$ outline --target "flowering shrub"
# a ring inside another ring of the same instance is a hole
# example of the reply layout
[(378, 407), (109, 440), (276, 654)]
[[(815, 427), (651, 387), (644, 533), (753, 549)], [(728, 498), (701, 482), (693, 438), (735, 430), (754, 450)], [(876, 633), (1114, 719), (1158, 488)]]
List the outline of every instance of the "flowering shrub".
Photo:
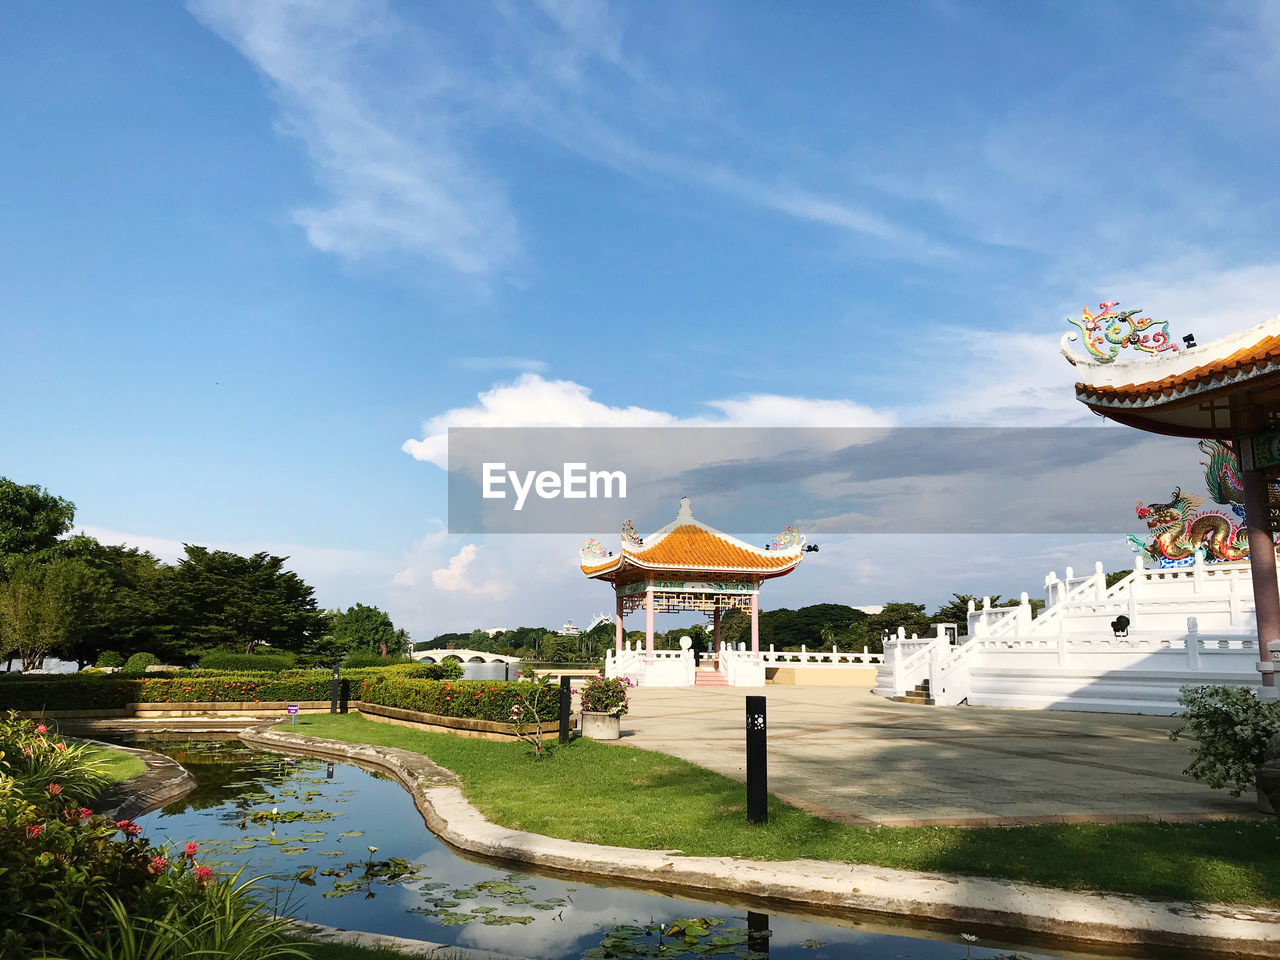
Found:
[(629, 708), (628, 688), (634, 683), (627, 677), (614, 678), (592, 677), (586, 681), (581, 693), (582, 711), (604, 713), (618, 717), (625, 715)]
[(443, 681), (407, 679), (392, 677), (366, 677), (360, 682), (359, 699), (368, 703), (445, 716), (471, 718), (506, 723), (512, 723), (512, 707), (520, 704), (524, 721), (554, 721), (559, 715), (559, 687), (553, 687), (539, 697), (536, 708), (527, 704), (537, 684), (527, 681)]
[(1170, 733), (1171, 739), (1187, 736), (1195, 739), (1193, 760), (1184, 773), (1215, 788), (1227, 787), (1231, 796), (1239, 796), (1244, 789), (1254, 784), (1256, 767), (1263, 761), (1267, 740), (1280, 731), (1280, 703), (1262, 701), (1248, 688), (1221, 686), (1183, 687), (1178, 701), (1184, 706), (1183, 725)]
[(0, 778), (6, 785), (10, 795), (32, 803), (64, 794), (63, 800), (87, 802), (98, 794), (107, 782), (102, 763), (89, 758), (90, 748), (85, 744), (69, 743), (51, 732), (45, 724), (22, 719), (12, 712), (0, 724)]
[[(198, 845), (189, 842), (179, 851), (150, 846), (139, 825), (127, 819), (114, 822), (81, 804), (105, 779), (91, 768), (82, 748), (57, 739), (45, 726), (10, 715), (0, 722), (0, 960), (45, 956), (119, 960), (140, 955), (134, 948), (145, 945), (147, 957), (234, 956), (246, 960), (301, 954), (281, 947), (281, 927), (255, 915), (261, 908), (245, 884), (218, 881), (209, 867), (197, 864)], [(151, 949), (149, 938), (176, 935), (184, 948), (178, 952)], [(50, 762), (58, 765), (59, 781), (47, 782)], [(246, 948), (222, 952), (222, 948), (238, 942)]]

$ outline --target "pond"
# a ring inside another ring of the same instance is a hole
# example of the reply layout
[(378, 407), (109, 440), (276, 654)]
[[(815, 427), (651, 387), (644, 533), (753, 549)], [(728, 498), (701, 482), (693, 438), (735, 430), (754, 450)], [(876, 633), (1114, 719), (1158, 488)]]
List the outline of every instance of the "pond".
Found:
[(736, 957), (751, 960), (829, 960), (854, 956), (868, 960), (1100, 960), (1099, 955), (1072, 949), (999, 942), (978, 928), (907, 929), (873, 917), (850, 919), (774, 913), (556, 877), (465, 859), (427, 830), (408, 793), (395, 781), (352, 765), (253, 750), (236, 741), (167, 741), (133, 741), (177, 759), (194, 775), (199, 787), (182, 799), (138, 819), (152, 842), (199, 843), (201, 862), (230, 873), (243, 867), (247, 876), (267, 876), (283, 913), (318, 923), (482, 949), (525, 958)]

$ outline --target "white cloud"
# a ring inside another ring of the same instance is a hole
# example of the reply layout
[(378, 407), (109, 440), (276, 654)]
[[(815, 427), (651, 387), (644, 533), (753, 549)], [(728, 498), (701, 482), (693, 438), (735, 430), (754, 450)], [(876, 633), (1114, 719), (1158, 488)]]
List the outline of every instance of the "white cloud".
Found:
[(524, 372), (544, 373), (549, 365), (544, 361), (536, 359), (516, 356), (473, 356), (455, 358), (454, 365), (462, 369), (480, 372), (491, 372), (509, 370)]
[(468, 570), (475, 559), (479, 548), (476, 544), (470, 543), (463, 546), (448, 562), (446, 566), (432, 571), (431, 576), (432, 583), (437, 589), (450, 592), (463, 592), (478, 595), (493, 595), (507, 593), (511, 586), (493, 580), (475, 584), (468, 576)]
[(569, 380), (548, 380), (530, 373), (479, 394), (475, 405), (452, 409), (425, 422), (423, 440), (409, 439), (401, 448), (418, 459), (447, 468), (447, 429), (458, 427), (770, 427), (823, 427), (886, 426), (893, 423), (894, 416), (848, 400), (828, 400), (766, 394), (707, 402), (717, 415), (680, 417), (672, 413), (635, 406), (616, 407), (591, 399), (591, 388)]
[[(324, 4), (254, 0), (194, 0), (188, 5), (195, 16), (234, 46), (265, 75), (280, 109), (282, 128), (301, 139), (331, 200), (325, 205), (298, 209), (293, 216), (315, 248), (355, 260), (397, 254), (442, 261), (462, 274), (484, 274), (509, 261), (517, 253), (517, 229), (501, 183), (484, 173), (453, 115), (456, 99), (467, 95), (428, 39), (395, 18), (380, 0), (345, 0)], [(413, 64), (411, 78), (379, 70), (382, 61)]]

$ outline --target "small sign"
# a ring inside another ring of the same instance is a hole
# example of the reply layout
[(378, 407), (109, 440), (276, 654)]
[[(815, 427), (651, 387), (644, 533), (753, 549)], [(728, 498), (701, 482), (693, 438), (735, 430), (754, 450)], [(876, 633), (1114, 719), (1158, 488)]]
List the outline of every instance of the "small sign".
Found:
[(287, 704), (287, 712), (290, 717), (291, 725), (294, 725), (296, 716), (299, 712), (299, 708), (297, 704)]

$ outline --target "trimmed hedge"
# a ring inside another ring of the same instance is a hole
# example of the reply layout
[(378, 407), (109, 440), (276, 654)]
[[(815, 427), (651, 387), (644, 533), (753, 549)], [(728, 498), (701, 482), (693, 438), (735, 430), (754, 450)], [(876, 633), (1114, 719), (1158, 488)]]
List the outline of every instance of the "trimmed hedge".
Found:
[(130, 656), (121, 669), (124, 673), (144, 673), (147, 667), (158, 664), (160, 661), (155, 655), (149, 652), (138, 652)]
[(204, 670), (227, 672), (247, 671), (252, 672), (277, 672), (296, 668), (296, 657), (290, 653), (265, 653), (245, 654), (239, 651), (223, 650), (212, 650), (199, 657), (199, 667)]
[(532, 714), (532, 703), (538, 684), (525, 681), (440, 681), (405, 679), (390, 677), (371, 677), (362, 679), (360, 685), (352, 690), (364, 702), (443, 716), (472, 718), (507, 723), (512, 722), (512, 707), (518, 703), (525, 703), (524, 715), (526, 720), (554, 721), (558, 716), (560, 691), (558, 686), (546, 686), (537, 705), (537, 717)]
[[(330, 699), (332, 673), (322, 670), (303, 670), (274, 673), (200, 671), (150, 675), (92, 674), (0, 676), (0, 710), (40, 711), (119, 709), (131, 703), (251, 702), (282, 702)], [(531, 699), (536, 685), (530, 682), (462, 681), (427, 679), (444, 665), (404, 664), (395, 666), (342, 672), (342, 699), (367, 699), (372, 703), (442, 715), (510, 722), (512, 708), (522, 693)], [(543, 694), (538, 711), (540, 719), (551, 720), (557, 716), (559, 687), (551, 687)]]

